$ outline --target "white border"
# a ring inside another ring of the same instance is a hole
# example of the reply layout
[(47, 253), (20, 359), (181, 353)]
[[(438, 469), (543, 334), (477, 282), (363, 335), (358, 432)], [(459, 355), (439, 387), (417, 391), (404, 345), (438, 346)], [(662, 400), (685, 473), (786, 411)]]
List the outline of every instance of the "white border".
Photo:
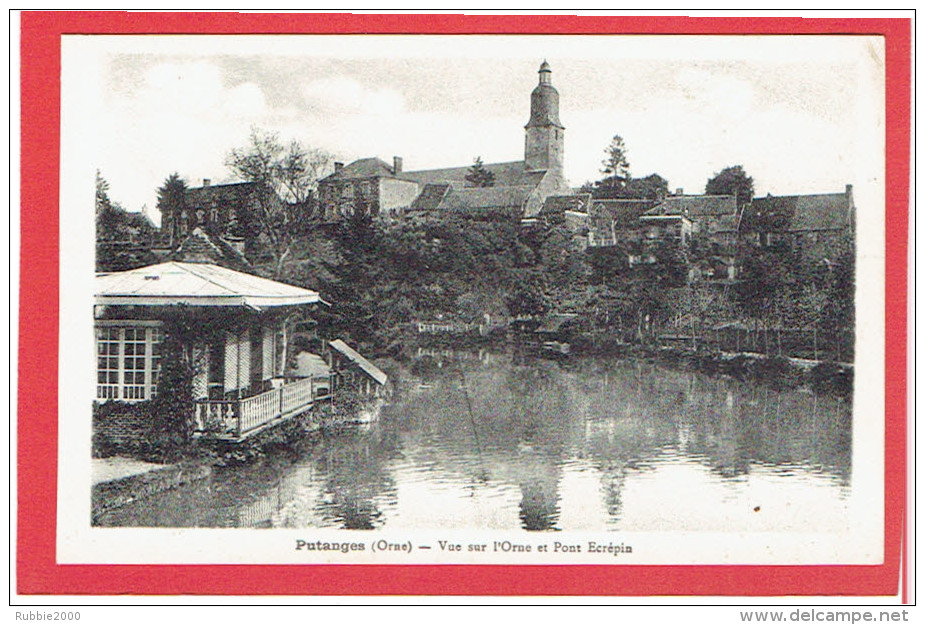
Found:
[[(312, 539), (358, 540), (357, 533), (344, 530), (105, 529), (90, 527), (90, 413), (87, 389), (93, 389), (92, 295), (93, 291), (93, 154), (98, 145), (93, 125), (106, 122), (95, 117), (101, 95), (100, 56), (116, 50), (174, 51), (181, 44), (185, 53), (214, 51), (230, 44), (229, 37), (125, 36), (62, 38), (61, 277), (57, 558), (59, 563), (246, 563), (360, 562), (353, 556), (308, 560), (305, 554), (293, 550), (294, 540), (310, 533)], [(873, 189), (858, 207), (857, 336), (852, 472), (851, 529), (847, 534), (777, 534), (743, 535), (723, 533), (602, 533), (597, 540), (632, 543), (638, 557), (619, 559), (617, 563), (648, 564), (714, 563), (731, 564), (875, 564), (881, 562), (883, 550), (884, 424), (883, 405), (884, 259), (884, 144), (871, 148), (869, 161), (858, 164), (858, 171), (873, 172), (869, 180), (855, 180), (855, 188)], [(383, 55), (424, 54), (438, 46), (442, 55), (474, 54), (458, 37), (400, 36), (331, 36), (320, 37), (252, 36), (234, 38), (234, 51), (272, 54)], [(621, 50), (621, 36), (555, 36), (546, 47), (567, 46), (571, 57), (593, 52), (615, 55)], [(521, 542), (551, 542), (554, 538), (510, 532), (442, 532), (415, 532), (412, 540), (451, 536), (459, 541), (507, 538)], [(505, 36), (477, 37), (479, 56), (518, 55)], [(418, 552), (407, 555), (384, 554), (364, 563), (463, 562), (467, 559), (437, 559), (433, 551), (424, 557)], [(596, 558), (515, 560), (509, 556), (499, 560), (478, 558), (477, 563), (614, 563)], [(654, 57), (666, 54), (662, 36), (636, 37)], [(883, 123), (882, 91), (861, 123)], [(391, 532), (387, 528), (374, 535), (398, 542), (410, 540), (409, 532)], [(714, 37), (720, 59), (736, 37)], [(827, 35), (832, 44), (836, 57), (839, 36)], [(873, 37), (873, 44), (882, 46), (882, 39)], [(772, 52), (762, 45), (760, 55)]]

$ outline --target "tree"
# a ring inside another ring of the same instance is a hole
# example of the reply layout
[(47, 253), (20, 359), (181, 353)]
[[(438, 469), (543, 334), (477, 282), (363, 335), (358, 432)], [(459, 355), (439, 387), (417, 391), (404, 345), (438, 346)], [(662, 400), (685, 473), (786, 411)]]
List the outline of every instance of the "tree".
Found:
[(127, 211), (117, 202), (112, 201), (109, 196), (109, 184), (97, 170), (95, 186), (96, 264), (97, 271), (121, 271), (154, 263), (155, 259), (151, 251), (151, 247), (155, 232), (153, 224), (141, 213)]
[(97, 169), (95, 183), (95, 213), (98, 219), (102, 213), (112, 210), (112, 204), (108, 195), (109, 187), (109, 183), (102, 176), (100, 170)]
[(176, 172), (167, 177), (163, 184), (157, 191), (158, 200), (157, 207), (161, 215), (162, 229), (168, 232), (171, 244), (175, 243), (181, 234), (179, 230), (179, 217), (186, 204), (186, 194), (187, 188), (186, 183)]
[(494, 173), (485, 168), (481, 157), (476, 157), (473, 164), (470, 168), (465, 177), (466, 181), (475, 187), (490, 187), (494, 185)]
[(633, 199), (648, 199), (655, 200), (667, 196), (669, 187), (668, 180), (662, 177), (657, 172), (641, 178), (636, 178), (628, 179), (623, 190), (622, 197)]
[(627, 158), (627, 149), (621, 136), (615, 134), (605, 151), (605, 158), (602, 162), (602, 167), (601, 172), (605, 177), (601, 185), (619, 188), (623, 188), (630, 179), (630, 165)]
[(735, 195), (738, 209), (751, 201), (754, 191), (753, 180), (745, 171), (741, 164), (730, 167), (724, 168), (721, 172), (717, 173), (707, 182), (705, 192), (711, 195)]
[(331, 156), (322, 150), (308, 148), (294, 140), (284, 146), (277, 134), (253, 128), (246, 146), (233, 149), (228, 153), (225, 163), (232, 172), (246, 181), (256, 184), (256, 216), (266, 247), (273, 261), (273, 277), (279, 278), (286, 262), (291, 254), (296, 232), (304, 217), (303, 207), (309, 194), (315, 189), (318, 180), (331, 160)]

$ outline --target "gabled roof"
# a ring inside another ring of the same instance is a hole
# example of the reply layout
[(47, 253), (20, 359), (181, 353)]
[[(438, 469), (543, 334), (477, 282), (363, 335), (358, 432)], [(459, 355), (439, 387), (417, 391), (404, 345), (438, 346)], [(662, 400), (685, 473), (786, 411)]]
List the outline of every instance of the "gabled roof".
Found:
[(380, 159), (375, 157), (368, 157), (351, 162), (338, 171), (322, 179), (322, 181), (378, 177), (395, 177), (393, 167)]
[(640, 199), (614, 199), (610, 200), (593, 200), (589, 209), (589, 218), (603, 218), (613, 220), (617, 226), (630, 227), (637, 225), (639, 217), (656, 204), (656, 200)]
[(244, 256), (228, 242), (219, 236), (211, 236), (198, 226), (187, 238), (183, 240), (177, 248), (170, 256), (171, 260), (190, 263), (210, 263), (242, 271), (250, 268), (250, 264)]
[(191, 306), (241, 306), (257, 309), (272, 307), (315, 303), (321, 301), (317, 292), (210, 264), (176, 262), (172, 261), (122, 272), (97, 275), (95, 281), (95, 304), (100, 305), (121, 305), (154, 306), (183, 304)]
[(432, 211), (437, 209), (451, 187), (449, 183), (430, 183), (425, 185), (422, 191), (409, 207), (410, 211)]
[(646, 213), (652, 215), (686, 215), (694, 220), (698, 217), (728, 214), (736, 214), (736, 203), (734, 195), (683, 195), (679, 196), (669, 196)]
[(792, 231), (832, 230), (844, 228), (850, 224), (852, 217), (851, 213), (852, 209), (850, 195), (846, 193), (834, 193), (830, 194), (821, 194), (786, 196), (772, 196), (753, 199), (750, 210), (753, 216), (766, 222), (774, 222), (786, 225), (786, 229)]
[(500, 210), (515, 212), (520, 217), (533, 188), (528, 186), (500, 187), (488, 187), (462, 188), (451, 187), (439, 206), (439, 210), (463, 212), (496, 211)]
[(340, 339), (329, 342), (329, 346), (346, 357), (357, 365), (380, 385), (384, 385), (388, 378), (384, 372)]
[[(545, 171), (531, 171), (527, 169), (524, 161), (517, 161), (513, 162), (483, 164), (483, 168), (494, 174), (493, 187), (526, 186), (535, 187), (543, 178)], [(455, 187), (465, 187), (469, 184), (466, 179), (471, 170), (470, 166), (402, 172), (397, 177), (422, 184), (435, 183), (451, 183)]]

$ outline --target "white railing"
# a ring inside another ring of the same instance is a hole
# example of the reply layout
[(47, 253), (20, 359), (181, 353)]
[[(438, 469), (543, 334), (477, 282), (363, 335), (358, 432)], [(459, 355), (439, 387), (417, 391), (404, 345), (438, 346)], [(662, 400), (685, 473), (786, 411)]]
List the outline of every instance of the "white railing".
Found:
[(281, 414), (287, 414), (305, 405), (311, 404), (313, 399), (313, 382), (312, 378), (305, 378), (290, 384), (285, 385), (279, 389), (280, 393), (280, 408)]
[(244, 433), (280, 416), (279, 407), (279, 395), (282, 389), (274, 389), (239, 401), (239, 433)]
[(312, 405), (318, 391), (328, 391), (318, 393), (318, 398), (323, 398), (330, 393), (331, 382), (328, 376), (317, 376), (313, 378), (299, 378), (292, 382), (247, 398), (231, 400), (200, 400), (195, 403), (195, 419), (196, 431), (201, 434), (222, 437), (232, 436), (240, 439), (249, 432), (279, 418), (292, 416)]
[(237, 401), (196, 401), (195, 406), (195, 428), (197, 432), (208, 433), (218, 433), (233, 432), (237, 430)]

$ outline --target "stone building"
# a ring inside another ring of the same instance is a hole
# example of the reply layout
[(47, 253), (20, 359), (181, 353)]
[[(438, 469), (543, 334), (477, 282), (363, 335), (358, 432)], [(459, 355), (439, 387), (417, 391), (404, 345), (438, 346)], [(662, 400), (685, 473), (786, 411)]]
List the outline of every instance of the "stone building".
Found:
[(806, 258), (820, 261), (833, 259), (841, 253), (847, 243), (854, 240), (856, 213), (852, 184), (847, 184), (844, 193), (838, 193), (763, 197), (755, 199), (745, 208), (742, 227), (744, 234), (760, 245), (766, 247), (778, 244), (786, 244)]
[(570, 193), (564, 174), (564, 128), (559, 118), (559, 95), (551, 81), (551, 68), (545, 60), (540, 67), (538, 84), (531, 94), (530, 116), (525, 127), (524, 159), (519, 161), (483, 164), (484, 169), (493, 177), (490, 192), (466, 179), (472, 165), (438, 169), (405, 171), (401, 157), (394, 157), (391, 164), (374, 157), (361, 159), (348, 164), (336, 163), (334, 173), (320, 181), (318, 186), (319, 200), (326, 219), (335, 220), (361, 212), (375, 217), (413, 213), (422, 215), (441, 214), (446, 211), (478, 217), (495, 217), (500, 214), (516, 219), (534, 216), (540, 212), (546, 198), (551, 195)]
[(272, 212), (282, 207), (283, 201), (271, 190), (261, 190), (260, 185), (252, 182), (242, 182), (223, 184), (211, 184), (210, 179), (203, 179), (202, 186), (188, 188), (185, 193), (183, 205), (163, 213), (161, 230), (165, 239), (164, 244), (172, 249), (198, 228), (209, 234), (243, 241), (249, 245), (259, 236), (262, 230), (259, 214), (262, 202), (267, 204)]

